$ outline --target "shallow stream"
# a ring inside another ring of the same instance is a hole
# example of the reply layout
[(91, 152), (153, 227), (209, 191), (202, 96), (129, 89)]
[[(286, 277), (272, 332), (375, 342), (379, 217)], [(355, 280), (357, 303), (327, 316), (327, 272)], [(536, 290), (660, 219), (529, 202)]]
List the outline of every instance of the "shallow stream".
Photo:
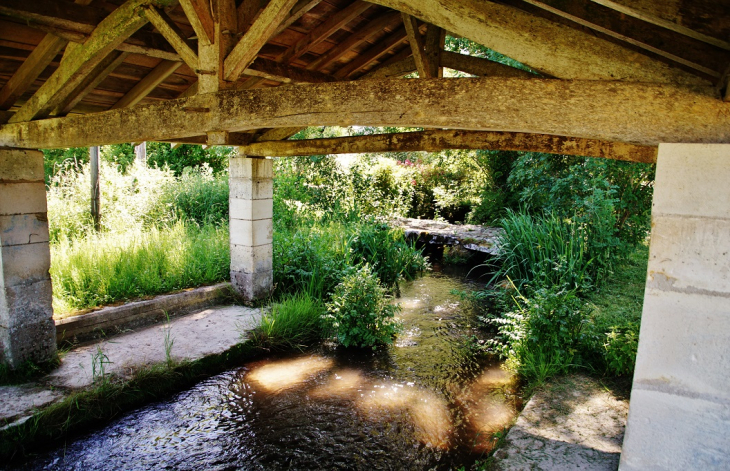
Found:
[(80, 438), (30, 464), (31, 469), (108, 470), (153, 469), (207, 470), (350, 469), (454, 469), (469, 465), (489, 451), (497, 441), (494, 435), (510, 423), (521, 405), (515, 380), (496, 364), (475, 357), (465, 339), (473, 335), (473, 316), (451, 291), (473, 289), (475, 284), (454, 273), (435, 272), (402, 286), (401, 298), (403, 329), (395, 345), (381, 351), (352, 353), (325, 347), (313, 352), (251, 362), (205, 381), (171, 399), (134, 411), (103, 428)]

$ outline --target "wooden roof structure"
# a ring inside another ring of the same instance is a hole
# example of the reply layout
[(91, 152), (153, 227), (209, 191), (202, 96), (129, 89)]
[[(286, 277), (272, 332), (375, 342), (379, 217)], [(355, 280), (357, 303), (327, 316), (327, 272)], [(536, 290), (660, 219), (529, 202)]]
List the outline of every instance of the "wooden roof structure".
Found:
[[(253, 154), (274, 151), (291, 156), (294, 144), (268, 148), (264, 143), (285, 139), (306, 125), (391, 125), (430, 128), (418, 137), (378, 139), (377, 149), (423, 148), (456, 147), (517, 148), (651, 161), (659, 142), (730, 142), (730, 110), (728, 83), (730, 68), (730, 0), (715, 0), (309, 0), (0, 0), (0, 146), (31, 148), (78, 146), (149, 140), (242, 146)], [(538, 75), (487, 60), (442, 50), (445, 34), (471, 39), (531, 67)], [(368, 138), (353, 143), (333, 142), (327, 149), (371, 149)], [(480, 78), (442, 78), (443, 67), (459, 70)], [(417, 70), (418, 79), (396, 80)]]

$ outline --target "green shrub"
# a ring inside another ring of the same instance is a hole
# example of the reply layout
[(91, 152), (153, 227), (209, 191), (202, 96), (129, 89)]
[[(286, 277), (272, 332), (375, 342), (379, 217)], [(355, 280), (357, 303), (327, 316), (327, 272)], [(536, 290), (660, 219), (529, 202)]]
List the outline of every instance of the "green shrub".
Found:
[(229, 184), (227, 172), (215, 176), (209, 167), (204, 166), (199, 169), (186, 168), (180, 178), (168, 182), (165, 186), (158, 205), (159, 209), (164, 213), (170, 211), (175, 219), (204, 225), (208, 224), (219, 225), (227, 224), (229, 217)]
[(618, 376), (627, 375), (633, 373), (638, 347), (639, 324), (635, 322), (629, 322), (620, 327), (616, 326), (612, 326), (610, 331), (605, 334), (605, 340), (603, 344), (604, 350), (604, 357), (607, 373)]
[(287, 295), (281, 300), (272, 304), (270, 310), (263, 315), (260, 326), (250, 333), (250, 338), (254, 345), (265, 348), (288, 350), (295, 349), (301, 349), (310, 345), (319, 340), (323, 337), (323, 317), (326, 311), (322, 301), (314, 298), (306, 292), (302, 292), (292, 295)]
[(391, 344), (400, 327), (394, 318), (400, 306), (390, 304), (384, 289), (373, 274), (369, 266), (365, 265), (352, 274), (347, 276), (335, 289), (331, 302), (327, 304), (328, 319), (339, 343), (346, 347), (370, 347), (374, 349), (379, 345)]
[(529, 299), (519, 294), (514, 298), (515, 309), (505, 313), (501, 316), (484, 319), (487, 323), (497, 326), (497, 337), (489, 344), (507, 361), (507, 365), (528, 379), (541, 381), (553, 375), (565, 372), (577, 362), (586, 321), (581, 302), (574, 290), (561, 290), (557, 291), (543, 288), (534, 291)]

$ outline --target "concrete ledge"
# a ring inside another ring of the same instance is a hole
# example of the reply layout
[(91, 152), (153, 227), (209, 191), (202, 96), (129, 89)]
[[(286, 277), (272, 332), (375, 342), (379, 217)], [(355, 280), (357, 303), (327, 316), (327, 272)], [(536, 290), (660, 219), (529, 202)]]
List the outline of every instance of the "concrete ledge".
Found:
[(184, 315), (213, 305), (220, 304), (224, 300), (234, 296), (230, 283), (222, 283), (216, 285), (198, 288), (188, 291), (172, 294), (159, 296), (149, 300), (133, 302), (118, 306), (108, 307), (92, 312), (55, 321), (57, 343), (82, 342), (119, 333), (131, 329), (166, 320), (166, 312), (170, 317)]

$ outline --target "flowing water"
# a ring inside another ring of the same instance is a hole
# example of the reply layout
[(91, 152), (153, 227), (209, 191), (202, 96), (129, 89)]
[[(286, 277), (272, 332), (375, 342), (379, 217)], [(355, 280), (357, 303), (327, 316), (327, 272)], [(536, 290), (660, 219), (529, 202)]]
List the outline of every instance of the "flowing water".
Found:
[(35, 469), (111, 470), (152, 469), (213, 470), (344, 469), (454, 469), (469, 464), (491, 450), (497, 439), (493, 436), (511, 422), (521, 404), (515, 380), (495, 363), (475, 358), (464, 339), (474, 334), (472, 316), (452, 291), (475, 288), (460, 277), (436, 272), (402, 286), (400, 315), (404, 328), (394, 345), (379, 352), (350, 352), (324, 347), (315, 352), (256, 361), (214, 377), (166, 401), (132, 412), (101, 430), (80, 438), (30, 465)]

